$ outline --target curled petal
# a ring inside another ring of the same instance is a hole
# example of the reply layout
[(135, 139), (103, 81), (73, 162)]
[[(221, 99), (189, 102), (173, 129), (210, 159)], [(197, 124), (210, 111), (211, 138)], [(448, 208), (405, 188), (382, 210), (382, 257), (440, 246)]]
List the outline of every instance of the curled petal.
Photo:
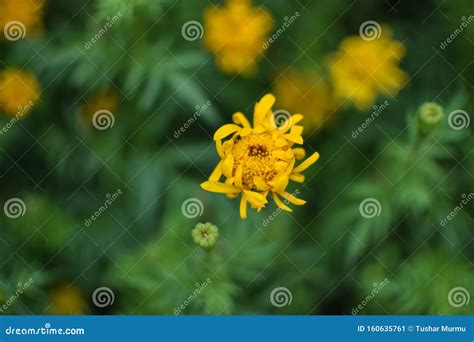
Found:
[(293, 169), (293, 173), (299, 173), (303, 171), (313, 164), (318, 160), (320, 155), (319, 154), (318, 152), (314, 152), (314, 153), (299, 165), (297, 167)]
[(271, 109), (275, 102), (275, 97), (271, 94), (266, 94), (261, 100), (256, 103), (254, 111), (254, 127), (255, 127), (263, 123), (265, 119), (271, 111)]
[(302, 159), (306, 156), (306, 152), (303, 148), (297, 147), (299, 148), (294, 148), (293, 151), (296, 159)]
[(251, 127), (250, 123), (247, 119), (244, 114), (240, 112), (237, 112), (233, 114), (232, 118), (234, 123), (241, 126), (245, 128), (249, 128)]
[(224, 125), (217, 130), (214, 135), (214, 140), (220, 140), (228, 136), (233, 133), (238, 131), (242, 129), (240, 126), (233, 124), (228, 124)]

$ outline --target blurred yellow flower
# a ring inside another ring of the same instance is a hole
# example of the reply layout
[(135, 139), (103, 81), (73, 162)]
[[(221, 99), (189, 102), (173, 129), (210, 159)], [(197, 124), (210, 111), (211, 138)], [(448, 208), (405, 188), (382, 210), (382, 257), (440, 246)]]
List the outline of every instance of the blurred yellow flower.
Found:
[(264, 49), (263, 46), (269, 32), (273, 25), (273, 20), (271, 14), (263, 7), (252, 7), (251, 0), (227, 0), (223, 6), (212, 7), (207, 9), (204, 15), (204, 21), (205, 25), (204, 34), (204, 43), (205, 47), (216, 55), (216, 63), (221, 70), (227, 73), (240, 73), (245, 75), (254, 74), (257, 61), (261, 58)]
[(45, 0), (0, 0), (0, 27), (2, 32), (0, 39), (17, 40), (23, 37), (42, 33), (43, 31), (42, 13), (46, 2)]
[(343, 40), (337, 52), (330, 56), (328, 65), (329, 67), (331, 80), (337, 97), (342, 100), (349, 100), (361, 110), (366, 110), (375, 103), (378, 94), (395, 95), (407, 81), (408, 77), (406, 73), (399, 68), (399, 64), (405, 53), (405, 47), (401, 42), (391, 39), (391, 35), (387, 27), (383, 27), (381, 37), (370, 41), (358, 36), (352, 36)]
[(279, 107), (286, 109), (294, 113), (302, 113), (305, 117), (303, 122), (304, 124), (317, 129), (334, 121), (335, 117), (334, 111), (335, 105), (332, 92), (325, 78), (315, 73), (305, 73), (294, 70), (290, 70), (282, 75), (275, 83), (274, 87), (274, 92), (277, 99)]
[(62, 284), (57, 286), (52, 290), (51, 297), (52, 302), (49, 310), (52, 314), (61, 315), (78, 315), (85, 314), (87, 310), (87, 304), (83, 297), (80, 289), (70, 284)]
[(0, 71), (0, 109), (12, 116), (22, 117), (28, 114), (35, 102), (39, 99), (40, 91), (40, 86), (35, 76), (31, 73), (12, 68), (11, 68)]
[[(241, 111), (233, 114), (233, 124), (225, 124), (215, 132), (214, 137), (218, 154), (221, 159), (207, 181), (202, 183), (201, 187), (207, 191), (226, 194), (230, 198), (234, 198), (241, 194), (240, 209), (241, 218), (247, 218), (247, 204), (259, 211), (267, 204), (267, 194), (271, 193), (274, 201), (282, 210), (292, 211), (279, 197), (283, 197), (287, 203), (298, 205), (304, 205), (305, 201), (297, 198), (286, 190), (290, 179), (301, 184), (306, 178), (300, 173), (319, 160), (319, 153), (315, 152), (295, 168), (295, 161), (304, 158), (306, 154), (303, 148), (293, 146), (303, 144), (302, 132), (304, 127), (296, 124), (304, 118), (301, 114), (289, 115), (282, 120), (274, 115), (272, 108), (275, 102), (275, 97), (267, 93), (255, 106), (254, 110), (253, 127)], [(226, 178), (225, 182), (220, 181), (222, 175)], [(223, 141), (227, 136), (232, 136), (224, 142)]]
[(119, 103), (119, 99), (118, 95), (116, 91), (112, 89), (106, 89), (99, 92), (89, 99), (87, 101), (82, 107), (82, 111), (84, 115), (85, 120), (91, 123), (95, 113), (101, 110), (107, 110), (113, 113), (117, 108)]

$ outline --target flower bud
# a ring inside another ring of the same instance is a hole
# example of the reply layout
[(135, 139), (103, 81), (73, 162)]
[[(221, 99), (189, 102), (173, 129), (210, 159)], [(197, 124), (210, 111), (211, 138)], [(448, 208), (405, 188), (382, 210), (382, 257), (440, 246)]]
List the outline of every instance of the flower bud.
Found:
[(436, 103), (432, 102), (423, 103), (419, 108), (417, 112), (417, 119), (419, 130), (422, 135), (426, 135), (430, 133), (437, 127), (444, 117), (444, 112), (443, 107)]
[(194, 242), (198, 245), (203, 248), (212, 248), (216, 243), (219, 236), (219, 232), (217, 227), (211, 223), (207, 222), (208, 223), (198, 223), (192, 231), (192, 235)]

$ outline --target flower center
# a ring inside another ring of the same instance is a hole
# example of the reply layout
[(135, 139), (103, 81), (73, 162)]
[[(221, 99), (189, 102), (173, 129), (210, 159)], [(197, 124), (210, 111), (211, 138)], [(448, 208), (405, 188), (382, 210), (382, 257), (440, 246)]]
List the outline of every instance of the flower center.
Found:
[(267, 133), (262, 133), (260, 134), (252, 134), (242, 137), (234, 143), (231, 152), (234, 158), (234, 167), (233, 172), (234, 176), (238, 167), (242, 165), (242, 184), (245, 189), (250, 190), (256, 190), (255, 178), (258, 177), (266, 183), (272, 180), (276, 175), (278, 173), (274, 164), (280, 160), (271, 153), (278, 149), (274, 144), (271, 134)]

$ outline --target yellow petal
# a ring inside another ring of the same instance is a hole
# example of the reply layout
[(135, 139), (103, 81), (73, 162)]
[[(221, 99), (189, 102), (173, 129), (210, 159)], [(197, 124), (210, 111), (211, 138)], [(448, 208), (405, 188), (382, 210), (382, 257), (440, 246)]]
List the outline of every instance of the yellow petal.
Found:
[(258, 190), (265, 191), (270, 189), (270, 188), (261, 177), (255, 176), (253, 179), (253, 181), (256, 186)]
[(246, 196), (242, 196), (240, 204), (240, 217), (243, 219), (247, 218), (247, 201), (245, 197)]
[(217, 165), (216, 167), (211, 174), (208, 180), (211, 181), (217, 182), (220, 178), (222, 175), (221, 167), (222, 161), (220, 161)]
[(306, 151), (302, 148), (294, 148), (293, 151), (295, 155), (295, 158), (298, 159), (303, 159), (306, 155)]
[(279, 174), (273, 178), (273, 180), (268, 182), (274, 192), (280, 193), (284, 192), (289, 182), (289, 177), (285, 174)]
[(216, 150), (220, 158), (224, 158), (225, 157), (223, 145), (221, 140), (217, 140), (216, 143)]
[(291, 194), (287, 192), (283, 192), (285, 193), (281, 193), (280, 195), (291, 203), (297, 205), (303, 205), (307, 202), (305, 201), (297, 198)]
[(258, 134), (262, 133), (266, 131), (265, 127), (263, 125), (259, 125), (257, 126), (253, 129), (253, 133)]
[(281, 147), (286, 146), (288, 145), (288, 141), (287, 143), (286, 139), (280, 138), (275, 141), (275, 146), (277, 147)]
[(223, 160), (222, 165), (222, 173), (228, 178), (232, 177), (233, 168), (234, 164), (234, 160), (233, 155), (230, 154)]
[(224, 138), (231, 134), (240, 130), (241, 130), (241, 127), (237, 125), (233, 124), (225, 124), (216, 131), (214, 135), (214, 140), (219, 140)]
[(303, 171), (313, 164), (318, 160), (320, 155), (319, 154), (318, 152), (314, 152), (314, 153), (299, 165), (295, 168), (293, 169), (292, 173), (299, 173)]
[(247, 119), (244, 114), (240, 112), (237, 112), (233, 114), (232, 118), (234, 123), (240, 125), (245, 128), (251, 128), (250, 123)]
[(256, 103), (254, 110), (254, 127), (255, 127), (263, 123), (264, 119), (267, 117), (270, 112), (272, 107), (275, 102), (275, 97), (271, 94), (266, 94), (260, 101)]
[(235, 184), (237, 187), (242, 188), (242, 180), (243, 168), (241, 163), (237, 168), (236, 170), (235, 177)]
[(303, 183), (305, 179), (305, 176), (301, 174), (291, 174), (289, 177), (289, 179), (298, 183)]
[(303, 115), (299, 114), (294, 114), (285, 122), (281, 125), (280, 130), (283, 133), (287, 132), (291, 127), (295, 125), (303, 119)]
[(292, 209), (290, 208), (282, 202), (276, 193), (273, 193), (273, 198), (278, 207), (286, 211), (291, 212), (292, 212)]
[(297, 135), (290, 133), (286, 134), (284, 134), (283, 137), (288, 140), (294, 143), (299, 144), (303, 144), (303, 139), (301, 135)]
[(228, 194), (226, 193), (237, 193), (241, 192), (241, 189), (232, 185), (219, 182), (210, 181), (206, 181), (206, 182), (201, 183), (201, 187), (205, 190), (212, 192)]
[(252, 191), (244, 190), (244, 194), (248, 202), (251, 204), (252, 208), (256, 209), (264, 207), (267, 202), (268, 202), (263, 194), (256, 192)]

